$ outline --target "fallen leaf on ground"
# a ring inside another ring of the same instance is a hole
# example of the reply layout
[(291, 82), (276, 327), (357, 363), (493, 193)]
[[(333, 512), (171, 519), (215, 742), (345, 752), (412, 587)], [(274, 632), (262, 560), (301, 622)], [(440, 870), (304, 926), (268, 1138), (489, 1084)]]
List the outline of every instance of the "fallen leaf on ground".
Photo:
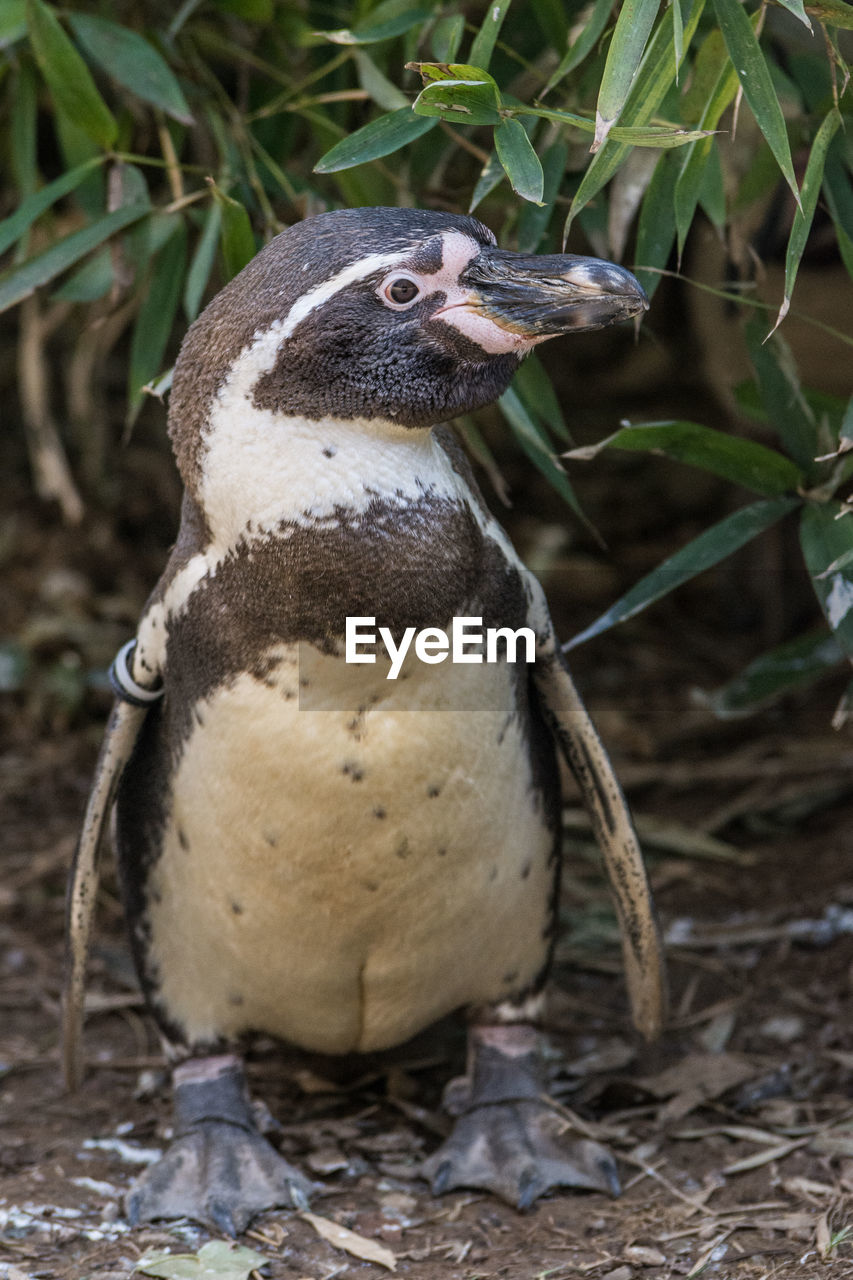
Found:
[(362, 1260), (375, 1263), (392, 1271), (396, 1269), (397, 1261), (392, 1251), (370, 1239), (342, 1226), (327, 1218), (305, 1211), (299, 1214), (300, 1218), (309, 1223), (321, 1237), (334, 1246), (341, 1249)]
[(236, 1246), (220, 1240), (207, 1242), (196, 1254), (186, 1254), (154, 1253), (145, 1255), (136, 1263), (135, 1271), (164, 1280), (247, 1280), (252, 1271), (266, 1264), (269, 1260), (266, 1256), (243, 1246)]
[(729, 1053), (692, 1053), (677, 1063), (652, 1076), (641, 1078), (638, 1083), (655, 1097), (664, 1098), (683, 1093), (698, 1094), (704, 1099), (716, 1098), (722, 1093), (756, 1075), (756, 1068), (745, 1059)]

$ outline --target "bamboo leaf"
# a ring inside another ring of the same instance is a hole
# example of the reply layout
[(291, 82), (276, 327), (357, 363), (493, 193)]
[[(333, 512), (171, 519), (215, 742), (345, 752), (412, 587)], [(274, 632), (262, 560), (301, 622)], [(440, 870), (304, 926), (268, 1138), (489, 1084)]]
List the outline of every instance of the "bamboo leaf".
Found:
[(332, 43), (343, 45), (363, 45), (372, 44), (391, 39), (403, 34), (433, 16), (428, 8), (411, 8), (393, 17), (377, 20), (368, 18), (351, 29), (347, 28), (328, 31), (322, 31), (317, 33)]
[(789, 692), (806, 687), (843, 662), (845, 654), (834, 637), (823, 629), (795, 638), (758, 657), (733, 679), (709, 693), (701, 693), (701, 700), (719, 719), (730, 719), (748, 716), (768, 706)]
[(431, 48), (436, 61), (448, 63), (454, 60), (457, 56), (465, 30), (465, 19), (463, 14), (459, 13), (438, 18), (433, 28), (431, 35)]
[(571, 443), (571, 436), (557, 395), (552, 382), (535, 351), (525, 359), (514, 376), (512, 386), (522, 403), (531, 415), (543, 418), (549, 429), (561, 440)]
[(114, 234), (149, 214), (151, 210), (149, 203), (138, 202), (122, 207), (54, 244), (47, 250), (21, 264), (0, 278), (0, 313), (32, 294), (39, 287), (47, 283), (73, 266)]
[(490, 0), (486, 10), (486, 14), (479, 30), (472, 43), (469, 58), (470, 63), (487, 70), (500, 31), (512, 0)]
[[(708, 131), (686, 129), (678, 125), (645, 125), (637, 126), (614, 126), (609, 132), (609, 139), (637, 146), (644, 146), (663, 149), (680, 147), (704, 138)], [(534, 116), (573, 127), (588, 133), (595, 133), (595, 122), (590, 118), (566, 111), (520, 105), (507, 106), (504, 100), (505, 114)]]
[(786, 450), (807, 476), (813, 471), (814, 460), (819, 451), (818, 430), (814, 412), (803, 394), (795, 363), (789, 348), (780, 335), (774, 334), (768, 340), (765, 336), (765, 322), (756, 316), (747, 324), (745, 332), (750, 355), (756, 374), (760, 398), (768, 420), (775, 429)]
[[(667, 9), (650, 41), (647, 52), (636, 76), (622, 110), (621, 120), (632, 127), (646, 127), (654, 117), (664, 98), (674, 83), (676, 69), (673, 65), (673, 21), (671, 9)], [(611, 130), (611, 135), (592, 159), (575, 194), (566, 220), (564, 236), (568, 236), (573, 219), (595, 196), (610, 179), (627, 156), (631, 144), (616, 137), (615, 130)], [(705, 0), (693, 0), (689, 16), (684, 26), (684, 50), (688, 49), (703, 11)]]
[(784, 297), (773, 328), (777, 328), (788, 312), (795, 282), (812, 223), (824, 175), (824, 169), (828, 147), (841, 123), (841, 117), (838, 110), (833, 110), (825, 117), (814, 139), (802, 185), (802, 202), (795, 214), (786, 254)]
[(153, 380), (160, 371), (167, 343), (171, 333), (181, 294), (186, 266), (187, 235), (184, 220), (179, 219), (173, 232), (153, 261), (147, 293), (137, 315), (131, 342), (128, 394), (129, 408), (128, 422), (134, 421), (143, 401), (143, 388)]
[(659, 6), (659, 0), (623, 0), (610, 45), (600, 86), (596, 109), (595, 135), (591, 150), (594, 154), (599, 150), (619, 116), (635, 79)]
[(107, 248), (99, 251), (68, 276), (62, 285), (51, 294), (51, 300), (88, 303), (106, 296), (113, 286), (114, 280), (113, 261), (111, 251)]
[(779, 497), (761, 500), (728, 516), (701, 534), (643, 578), (593, 623), (564, 646), (566, 650), (573, 648), (638, 614), (650, 605), (701, 573), (717, 564), (778, 521), (800, 503), (798, 498)]
[(355, 48), (353, 56), (357, 69), (360, 86), (366, 91), (372, 100), (385, 111), (393, 111), (410, 105), (406, 95), (381, 72), (372, 57), (363, 48)]
[(500, 409), (513, 431), (514, 436), (525, 453), (572, 509), (584, 522), (588, 523), (565, 471), (557, 458), (546, 435), (524, 405), (514, 389), (510, 387), (500, 398), (498, 402)]
[(542, 166), (522, 124), (517, 119), (507, 118), (502, 121), (494, 132), (495, 147), (501, 164), (513, 188), (519, 196), (538, 205), (543, 201), (544, 177)]
[(4, 0), (4, 3), (0, 4), (0, 48), (6, 48), (22, 38), (27, 32), (26, 9), (26, 0)]
[(255, 255), (257, 247), (248, 212), (242, 204), (222, 191), (212, 179), (208, 180), (213, 196), (220, 208), (222, 217), (221, 222), (220, 239), (226, 276), (229, 280), (241, 271)]
[(58, 110), (66, 115), (78, 125), (103, 149), (109, 149), (116, 139), (118, 128), (115, 119), (101, 96), (83, 59), (63, 29), (53, 10), (42, 0), (27, 0), (27, 21), (34, 54)]
[(557, 68), (549, 80), (543, 92), (548, 93), (577, 66), (582, 62), (598, 41), (606, 25), (613, 7), (613, 0), (594, 0), (593, 8), (579, 36), (572, 46), (566, 51)]
[(800, 540), (806, 566), (810, 574), (815, 592), (825, 616), (839, 643), (849, 658), (853, 659), (853, 569), (846, 562), (847, 553), (853, 550), (853, 516), (848, 512), (843, 514), (839, 502), (821, 503), (809, 503), (804, 507), (800, 525)]
[(183, 297), (183, 308), (188, 321), (192, 322), (198, 314), (202, 297), (213, 267), (221, 230), (222, 213), (221, 206), (214, 200), (208, 209), (203, 230), (195, 250), (186, 279)]
[(0, 223), (0, 253), (4, 252), (24, 234), (40, 215), (60, 199), (72, 191), (97, 167), (103, 163), (104, 157), (98, 156), (67, 171), (24, 201), (15, 212)]
[(503, 181), (505, 174), (495, 151), (493, 151), (484, 166), (476, 183), (469, 208), (469, 213), (473, 212), (482, 201)]
[(749, 18), (739, 0), (712, 0), (719, 25), (745, 96), (756, 119), (799, 206), (800, 196), (795, 177), (785, 123), (780, 104), (772, 83), (768, 67)]
[(812, 24), (806, 12), (804, 5), (803, 0), (778, 0), (776, 1), (790, 12), (807, 27), (810, 32), (813, 31)]
[(811, 0), (806, 7), (808, 13), (814, 16), (822, 23), (844, 29), (853, 30), (853, 6), (845, 0)]
[(408, 106), (386, 114), (371, 122), (344, 138), (323, 155), (314, 167), (314, 172), (322, 174), (337, 172), (390, 154), (411, 143), (433, 128), (436, 122), (434, 118), (416, 115)]
[(68, 16), (70, 24), (77, 39), (93, 60), (114, 79), (136, 96), (163, 110), (181, 123), (189, 125), (193, 123), (193, 117), (176, 77), (160, 54), (149, 41), (137, 32), (107, 19), (90, 14), (73, 13)]
[(406, 68), (419, 71), (426, 86), (412, 105), (412, 109), (419, 115), (448, 119), (458, 123), (474, 125), (497, 125), (501, 123), (501, 99), (497, 84), (487, 71), (471, 64), (449, 64), (409, 63)]
[(635, 274), (651, 301), (662, 277), (660, 271), (665, 268), (675, 239), (674, 193), (679, 171), (675, 157), (663, 155), (658, 161), (641, 207), (637, 230)]
[(572, 450), (565, 457), (590, 461), (606, 448), (654, 453), (708, 471), (765, 496), (777, 496), (796, 491), (805, 479), (798, 467), (785, 456), (754, 441), (722, 432), (693, 422), (680, 420), (623, 426), (621, 430), (594, 445)]

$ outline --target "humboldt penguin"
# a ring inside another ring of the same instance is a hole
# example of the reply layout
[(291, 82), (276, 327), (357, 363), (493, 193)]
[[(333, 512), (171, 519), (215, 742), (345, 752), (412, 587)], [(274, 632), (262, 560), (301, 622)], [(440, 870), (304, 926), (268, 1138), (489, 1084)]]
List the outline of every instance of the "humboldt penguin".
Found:
[[(623, 952), (635, 1023), (649, 1036), (659, 1029), (666, 999), (659, 942), (640, 851), (612, 768), (567, 670), (541, 590), (488, 510), (448, 421), (498, 399), (530, 349), (557, 334), (600, 328), (644, 311), (647, 299), (630, 272), (600, 259), (508, 253), (475, 218), (415, 209), (363, 208), (322, 213), (280, 233), (214, 299), (186, 334), (173, 376), (168, 427), (185, 489), (178, 541), (131, 640), (111, 669), (116, 696), (70, 884), (65, 1061), (69, 1081), (78, 1080), (83, 976), (100, 836), (113, 806), (120, 882), (138, 976), (174, 1069), (175, 1141), (130, 1190), (131, 1220), (187, 1216), (235, 1234), (266, 1207), (304, 1205), (314, 1184), (276, 1152), (255, 1126), (239, 1050), (248, 1033), (261, 1032), (323, 1055), (375, 1051), (399, 1044), (454, 1009), (469, 1011), (469, 1062), (455, 1128), (422, 1169), (436, 1193), (459, 1186), (489, 1189), (522, 1208), (554, 1185), (618, 1191), (615, 1163), (607, 1149), (571, 1133), (544, 1096), (541, 999), (555, 938), (560, 849), (559, 747), (577, 778), (608, 868), (623, 932)], [(426, 643), (408, 652), (394, 679), (384, 647), (347, 656), (347, 619), (399, 649), (406, 635), (449, 632), (454, 619), (475, 619), (498, 638), (489, 662), (475, 643), (442, 663)], [(514, 641), (534, 636), (534, 661)]]

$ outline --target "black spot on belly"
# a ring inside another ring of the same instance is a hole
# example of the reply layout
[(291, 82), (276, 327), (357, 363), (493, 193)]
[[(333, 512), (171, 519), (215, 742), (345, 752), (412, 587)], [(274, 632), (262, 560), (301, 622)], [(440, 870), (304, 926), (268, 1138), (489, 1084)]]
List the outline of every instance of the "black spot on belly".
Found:
[(489, 876), (489, 881), (493, 882), (497, 879), (498, 875), (498, 869), (495, 865), (490, 869)]
[(272, 847), (277, 847), (279, 836), (277, 832), (273, 831), (265, 831), (263, 834), (263, 838), (268, 845)]
[(531, 865), (529, 862), (524, 865), (521, 872), (521, 876), (522, 880), (528, 879), (531, 871)]
[(325, 446), (322, 451), (323, 456), (330, 459), (336, 456), (337, 450), (334, 446)]
[(184, 850), (189, 850), (190, 846), (189, 841), (183, 829), (179, 827), (177, 830), (177, 834), (180, 847)]
[(502, 982), (506, 985), (511, 985), (518, 981), (518, 971), (511, 971), (503, 976)]
[(364, 777), (364, 771), (362, 767), (351, 761), (346, 761), (341, 769), (342, 774), (350, 777), (351, 781), (355, 783), (362, 781)]
[(230, 905), (231, 905), (231, 910), (235, 915), (239, 915), (243, 914), (244, 908), (240, 903), (236, 901), (232, 901)]
[(237, 1007), (242, 1006), (244, 1002), (242, 995), (235, 993), (230, 993), (228, 999), (229, 1005)]
[(447, 853), (447, 848), (444, 846), (442, 846), (437, 849), (437, 853), (439, 857), (444, 857)]
[(441, 793), (441, 784), (431, 784), (427, 786), (426, 793), (429, 798), (437, 798)]
[(407, 837), (403, 837), (395, 849), (395, 855), (401, 859), (405, 859), (409, 857), (412, 851), (409, 841)]
[(376, 806), (373, 810), (373, 816), (377, 819), (381, 820), (386, 818), (387, 814), (385, 809), (380, 806)]

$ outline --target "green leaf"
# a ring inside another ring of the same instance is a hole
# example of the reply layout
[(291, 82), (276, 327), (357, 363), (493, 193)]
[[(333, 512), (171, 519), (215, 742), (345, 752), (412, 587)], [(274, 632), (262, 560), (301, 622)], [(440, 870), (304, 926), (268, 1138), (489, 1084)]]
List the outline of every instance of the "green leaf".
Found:
[(182, 290), (186, 265), (187, 234), (184, 219), (179, 219), (171, 235), (152, 263), (148, 289), (137, 316), (132, 337), (128, 389), (129, 412), (128, 421), (134, 421), (143, 401), (143, 390), (160, 372), (165, 351), (170, 336)]
[(800, 199), (792, 162), (786, 127), (780, 104), (773, 85), (768, 67), (749, 18), (739, 0), (712, 0), (719, 25), (744, 94), (757, 121), (798, 204)]
[(822, 630), (797, 637), (758, 657), (733, 679), (714, 691), (700, 694), (701, 700), (719, 719), (730, 719), (748, 716), (766, 707), (788, 693), (810, 685), (844, 661), (844, 653), (833, 636)]
[(775, 429), (787, 451), (807, 476), (812, 472), (815, 458), (819, 451), (817, 426), (814, 414), (803, 394), (795, 363), (789, 348), (778, 333), (765, 339), (765, 322), (759, 317), (753, 317), (746, 326), (747, 345), (756, 374), (760, 397), (768, 420)]
[(844, 29), (853, 30), (853, 6), (846, 0), (809, 0), (808, 11), (822, 23)]
[(777, 496), (796, 491), (804, 479), (800, 470), (785, 456), (754, 441), (732, 435), (689, 421), (663, 421), (648, 424), (628, 425), (595, 445), (572, 450), (566, 457), (590, 461), (606, 448), (655, 453), (676, 461), (698, 467), (765, 496)]
[(70, 13), (69, 21), (76, 38), (95, 62), (122, 86), (138, 97), (161, 109), (183, 124), (192, 125), (193, 118), (177, 79), (163, 58), (150, 42), (137, 32), (107, 19), (90, 14)]
[(426, 83), (425, 87), (412, 105), (415, 112), (420, 115), (447, 119), (456, 123), (475, 125), (496, 125), (501, 123), (501, 97), (496, 83), (485, 69), (468, 64), (440, 64), (419, 63), (407, 65), (412, 69), (417, 69)]
[(111, 251), (107, 248), (100, 251), (83, 263), (77, 270), (70, 274), (63, 284), (51, 294), (51, 300), (88, 303), (106, 296), (113, 286), (114, 280), (113, 259)]
[(635, 79), (659, 6), (659, 0), (623, 0), (608, 52), (597, 100), (595, 134), (591, 150), (594, 154), (599, 150), (619, 116)]
[(557, 68), (549, 80), (543, 92), (548, 93), (578, 65), (583, 61), (599, 39), (609, 19), (613, 6), (613, 0), (595, 0), (592, 9), (584, 24), (583, 29), (574, 44), (566, 51)]
[(84, 61), (64, 31), (52, 8), (40, 0), (27, 0), (27, 19), (33, 51), (39, 68), (47, 83), (57, 109), (73, 120), (103, 149), (109, 149), (117, 138), (118, 126), (113, 116), (100, 94)]
[(202, 297), (212, 271), (221, 228), (222, 214), (221, 206), (214, 200), (208, 209), (203, 230), (196, 247), (186, 279), (183, 297), (184, 313), (191, 323), (198, 314)]
[(25, 199), (34, 194), (38, 186), (37, 145), (38, 90), (36, 73), (31, 60), (21, 60), (14, 77), (11, 95), (11, 144), (13, 174), (21, 199)]
[(0, 7), (0, 48), (8, 47), (24, 36), (27, 32), (26, 11), (26, 0), (4, 0)]
[[(666, 149), (681, 147), (705, 137), (706, 131), (685, 129), (677, 125), (647, 125), (637, 126), (614, 126), (609, 132), (609, 139), (638, 146)], [(534, 116), (573, 127), (588, 133), (595, 133), (595, 124), (592, 119), (566, 111), (520, 105), (507, 106), (504, 99), (504, 114), (512, 113), (517, 116)]]
[(537, 354), (533, 352), (521, 364), (513, 379), (512, 386), (522, 403), (531, 415), (543, 418), (549, 428), (559, 439), (571, 443), (571, 436), (560, 403), (552, 382)]
[(372, 58), (364, 49), (356, 48), (353, 53), (360, 85), (377, 105), (386, 111), (393, 111), (404, 107), (408, 108), (410, 104), (407, 96), (381, 72)]
[(219, 1240), (214, 1240), (204, 1244), (197, 1254), (171, 1254), (167, 1252), (147, 1253), (135, 1263), (135, 1271), (164, 1280), (247, 1280), (253, 1270), (265, 1266), (269, 1260), (266, 1256), (246, 1247)]
[(424, 22), (432, 16), (431, 11), (426, 8), (413, 8), (386, 20), (375, 21), (369, 18), (350, 29), (346, 28), (336, 30), (319, 32), (325, 39), (333, 43), (343, 45), (364, 45), (376, 43), (399, 36), (420, 23)]
[(848, 657), (853, 658), (853, 570), (849, 567), (832, 568), (853, 549), (853, 515), (844, 512), (838, 502), (820, 504), (812, 503), (805, 505), (800, 522), (800, 539), (806, 565), (823, 612), (834, 634)]
[(0, 313), (32, 294), (35, 290), (70, 268), (114, 234), (150, 213), (150, 204), (139, 202), (120, 208), (54, 244), (48, 249), (0, 277)]
[(811, 22), (805, 10), (803, 0), (779, 0), (777, 2), (790, 12), (807, 27), (810, 32), (813, 30)]
[(314, 172), (324, 174), (346, 169), (390, 154), (410, 144), (434, 127), (436, 120), (415, 114), (408, 106), (384, 115), (362, 127), (343, 139), (326, 152), (314, 167)]
[(489, 0), (483, 22), (472, 44), (469, 56), (469, 62), (484, 69), (488, 68), (496, 41), (512, 0)]
[(638, 221), (634, 273), (651, 301), (662, 277), (660, 273), (666, 266), (675, 238), (674, 191), (679, 172), (676, 157), (663, 155), (658, 161), (643, 200)]
[(643, 578), (593, 623), (564, 646), (566, 650), (573, 648), (638, 614), (653, 603), (732, 554), (799, 505), (799, 499), (781, 497), (761, 500), (732, 514), (705, 531)]
[(522, 206), (519, 216), (517, 235), (517, 250), (522, 253), (533, 253), (537, 250), (549, 224), (554, 208), (568, 160), (568, 144), (561, 139), (552, 144), (542, 156), (542, 166), (544, 178), (544, 186), (541, 206), (527, 202)]
[(494, 139), (498, 158), (515, 192), (524, 199), (541, 205), (544, 189), (544, 176), (542, 166), (522, 124), (516, 118), (506, 118), (494, 129)]
[(257, 253), (257, 246), (248, 213), (244, 205), (221, 190), (212, 179), (208, 180), (213, 196), (220, 208), (222, 217), (220, 233), (220, 239), (226, 276), (229, 280), (239, 273)]
[(492, 151), (488, 160), (482, 170), (475, 186), (468, 212), (472, 213), (485, 198), (503, 181), (505, 174), (496, 152)]
[(513, 431), (514, 436), (525, 453), (572, 509), (584, 522), (588, 523), (566, 473), (554, 453), (547, 436), (534, 419), (521, 400), (514, 388), (510, 387), (500, 398), (498, 402), (500, 409)]
[[(653, 119), (667, 93), (673, 86), (677, 69), (673, 65), (674, 34), (671, 9), (667, 9), (653, 36), (622, 110), (621, 117), (624, 123), (636, 127), (644, 127)], [(614, 129), (611, 135), (594, 156), (586, 171), (575, 195), (566, 221), (564, 235), (568, 235), (574, 217), (592, 200), (618, 169), (630, 151), (630, 144), (618, 139)], [(705, 0), (693, 0), (689, 16), (684, 26), (684, 50), (688, 49), (703, 11)]]
[(833, 110), (826, 116), (817, 132), (810, 154), (802, 186), (802, 203), (796, 210), (786, 254), (785, 281), (784, 297), (774, 325), (774, 331), (788, 313), (792, 294), (799, 267), (811, 227), (824, 175), (824, 169), (828, 147), (841, 123), (841, 116), (837, 110)]
[(431, 47), (434, 58), (439, 62), (450, 62), (456, 58), (465, 31), (465, 19), (462, 13), (441, 17), (434, 24), (431, 35)]
[(44, 212), (57, 201), (72, 191), (97, 167), (103, 163), (104, 157), (98, 156), (66, 172), (24, 201), (15, 212), (0, 223), (0, 253), (4, 252), (22, 236), (37, 219)]

